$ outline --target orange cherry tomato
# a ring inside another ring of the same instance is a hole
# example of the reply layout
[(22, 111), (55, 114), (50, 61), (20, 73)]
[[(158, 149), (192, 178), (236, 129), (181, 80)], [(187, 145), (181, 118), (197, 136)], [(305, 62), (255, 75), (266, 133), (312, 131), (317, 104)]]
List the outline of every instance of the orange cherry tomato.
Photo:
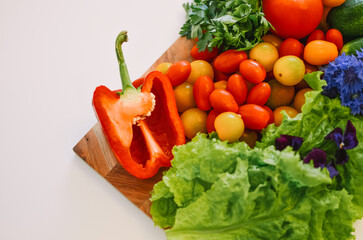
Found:
[(241, 116), (245, 125), (245, 127), (249, 129), (260, 130), (266, 127), (270, 119), (270, 115), (266, 109), (258, 105), (254, 104), (246, 104), (239, 107), (238, 112)]
[(327, 64), (332, 61), (337, 57), (339, 53), (338, 52), (337, 46), (333, 43), (327, 41), (319, 40), (314, 40), (309, 43), (305, 46), (304, 55), (304, 60), (310, 64), (315, 65), (323, 65)]
[(343, 46), (344, 42), (343, 41), (343, 37), (340, 31), (336, 29), (329, 29), (326, 34), (326, 41), (333, 43), (337, 46), (338, 50), (340, 50)]
[(282, 42), (280, 46), (278, 51), (279, 53), (279, 57), (281, 57), (289, 55), (293, 55), (299, 57), (301, 57), (303, 52), (303, 45), (296, 39), (292, 38), (288, 38)]
[(187, 80), (191, 72), (191, 65), (189, 62), (185, 61), (180, 61), (171, 65), (168, 69), (166, 73), (166, 75), (169, 79), (173, 87), (177, 86), (181, 84)]
[(248, 93), (246, 103), (249, 104), (254, 104), (262, 106), (267, 102), (270, 96), (271, 92), (271, 88), (269, 84), (265, 82), (261, 82), (253, 87)]
[(226, 73), (234, 73), (238, 71), (239, 65), (241, 62), (247, 59), (247, 55), (244, 51), (240, 51), (232, 49), (231, 49), (222, 53), (216, 57), (214, 64), (215, 68), (220, 71)]
[(199, 50), (197, 46), (198, 45), (194, 45), (190, 52), (192, 57), (196, 60), (204, 60), (208, 62), (212, 61), (214, 57), (216, 57), (218, 54), (218, 48), (214, 47), (211, 52), (207, 49), (206, 49), (203, 51), (199, 51)]
[(313, 31), (308, 37), (306, 44), (314, 40), (325, 40), (325, 33), (321, 30), (317, 29)]
[(236, 101), (238, 105), (242, 105), (245, 101), (247, 96), (248, 90), (247, 84), (246, 83), (242, 76), (239, 74), (234, 74), (230, 76), (227, 82), (227, 85), (226, 90), (232, 94)]
[(276, 126), (280, 126), (283, 120), (283, 116), (282, 111), (285, 111), (287, 115), (291, 118), (293, 118), (298, 114), (297, 110), (291, 107), (287, 106), (283, 106), (276, 108), (274, 111), (274, 123)]
[(212, 107), (216, 110), (221, 113), (224, 112), (235, 112), (235, 114), (238, 110), (238, 105), (233, 96), (233, 95), (226, 90), (222, 89), (215, 89), (210, 95), (210, 102)]
[(323, 0), (323, 2), (324, 6), (331, 7), (335, 7), (339, 6), (345, 2), (345, 0)]
[(209, 76), (205, 75), (204, 76), (200, 76), (195, 82), (193, 86), (193, 95), (197, 106), (200, 110), (207, 111), (211, 109), (211, 105), (209, 99), (210, 94), (215, 90), (213, 89), (215, 89), (213, 80), (209, 77)]
[(244, 79), (251, 82), (255, 84), (257, 84), (261, 82), (265, 79), (266, 75), (266, 72), (263, 66), (258, 62), (254, 60), (250, 59), (244, 61), (242, 61), (239, 66), (239, 70)]
[(216, 118), (220, 113), (214, 109), (212, 109), (209, 113), (207, 117), (207, 123), (206, 121), (207, 128), (207, 132), (210, 133), (216, 131), (214, 123)]
[(266, 109), (269, 114), (270, 118), (268, 122), (268, 125), (274, 123), (274, 113), (273, 112), (268, 106), (264, 105), (265, 106), (261, 106), (265, 109)]

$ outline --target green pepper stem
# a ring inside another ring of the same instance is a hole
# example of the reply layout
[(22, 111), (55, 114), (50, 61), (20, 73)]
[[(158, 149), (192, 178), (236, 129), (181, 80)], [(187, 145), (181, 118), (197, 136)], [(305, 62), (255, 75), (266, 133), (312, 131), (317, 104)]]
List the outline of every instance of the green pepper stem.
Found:
[(122, 43), (126, 42), (128, 39), (127, 35), (127, 31), (123, 31), (121, 32), (120, 32), (116, 39), (115, 47), (116, 51), (117, 58), (119, 66), (120, 75), (122, 84), (122, 89), (123, 89), (122, 93), (126, 92), (127, 89), (132, 90), (130, 89), (136, 90), (136, 89), (132, 84), (127, 67), (125, 61), (122, 50)]

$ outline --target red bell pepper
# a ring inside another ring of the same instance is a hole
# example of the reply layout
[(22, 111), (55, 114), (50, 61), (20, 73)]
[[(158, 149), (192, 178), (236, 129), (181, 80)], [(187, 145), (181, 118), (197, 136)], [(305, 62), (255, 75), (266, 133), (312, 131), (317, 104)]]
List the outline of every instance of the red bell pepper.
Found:
[(122, 166), (132, 175), (138, 178), (145, 179), (149, 178), (155, 175), (161, 167), (171, 167), (170, 162), (172, 158), (172, 148), (176, 145), (180, 145), (185, 143), (185, 137), (184, 130), (177, 109), (172, 86), (168, 78), (160, 72), (156, 71), (149, 73), (144, 80), (143, 85), (137, 89), (132, 85), (124, 59), (121, 47), (122, 43), (127, 41), (127, 32), (121, 32), (116, 39), (116, 50), (122, 83), (122, 92), (111, 91), (107, 87), (103, 86), (96, 87), (93, 97), (93, 106), (99, 122), (114, 154)]

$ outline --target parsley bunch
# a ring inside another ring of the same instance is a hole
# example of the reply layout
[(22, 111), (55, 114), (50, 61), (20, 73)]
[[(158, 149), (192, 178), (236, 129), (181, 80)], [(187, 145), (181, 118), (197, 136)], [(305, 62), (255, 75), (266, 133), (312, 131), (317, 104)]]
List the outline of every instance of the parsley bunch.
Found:
[(189, 39), (193, 39), (198, 38), (198, 48), (202, 51), (207, 48), (210, 50), (214, 47), (222, 48), (224, 50), (231, 49), (246, 50), (250, 49), (260, 42), (263, 35), (267, 33), (271, 26), (264, 16), (260, 0), (229, 0), (225, 1), (221, 0), (195, 0), (191, 3), (182, 4), (187, 12), (187, 19), (180, 31), (180, 36), (185, 36)]

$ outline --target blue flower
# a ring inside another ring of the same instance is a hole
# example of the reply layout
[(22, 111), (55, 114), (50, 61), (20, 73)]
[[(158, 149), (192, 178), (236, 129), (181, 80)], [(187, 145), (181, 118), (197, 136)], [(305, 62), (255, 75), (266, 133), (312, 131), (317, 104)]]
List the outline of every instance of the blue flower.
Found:
[(294, 136), (286, 135), (281, 135), (281, 137), (275, 139), (275, 146), (277, 150), (281, 151), (287, 147), (288, 146), (292, 146), (293, 150), (296, 151), (300, 148), (303, 142), (303, 138)]
[(351, 108), (351, 113), (355, 115), (358, 114), (363, 115), (363, 50), (357, 52), (357, 56), (352, 55), (348, 55), (348, 56), (344, 53), (336, 58), (333, 62), (329, 63), (324, 69), (324, 78), (327, 82), (327, 86), (323, 87), (323, 94), (331, 98), (336, 98), (339, 94), (341, 102), (343, 106), (347, 106)]
[(325, 138), (325, 139), (334, 141), (338, 147), (338, 149), (335, 155), (337, 165), (338, 164), (343, 164), (347, 162), (349, 158), (346, 151), (347, 150), (355, 148), (358, 144), (358, 140), (356, 134), (356, 129), (350, 120), (348, 120), (346, 126), (345, 130), (343, 135), (343, 130), (340, 128), (336, 128), (328, 134)]

